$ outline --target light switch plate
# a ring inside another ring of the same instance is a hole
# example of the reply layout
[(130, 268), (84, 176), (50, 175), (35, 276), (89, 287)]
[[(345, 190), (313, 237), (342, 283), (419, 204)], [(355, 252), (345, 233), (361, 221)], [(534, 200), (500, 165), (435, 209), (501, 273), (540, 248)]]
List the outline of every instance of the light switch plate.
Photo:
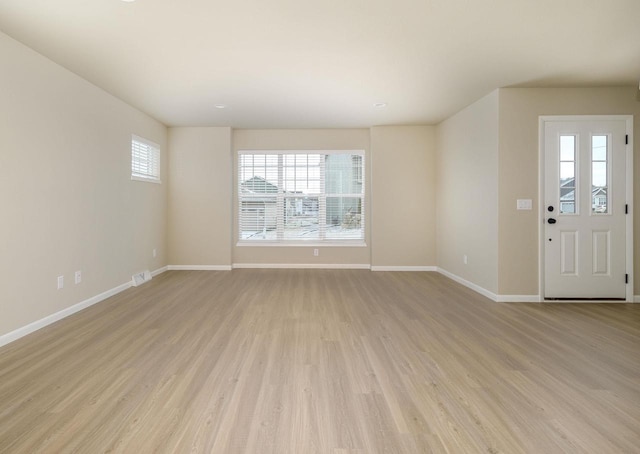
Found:
[(517, 210), (532, 210), (532, 199), (517, 199)]

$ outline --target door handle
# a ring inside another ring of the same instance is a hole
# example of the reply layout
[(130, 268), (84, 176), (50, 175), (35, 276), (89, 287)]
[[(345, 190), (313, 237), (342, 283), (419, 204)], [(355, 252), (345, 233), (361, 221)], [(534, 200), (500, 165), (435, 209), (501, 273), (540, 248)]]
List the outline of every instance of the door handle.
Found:
[(547, 222), (550, 224), (555, 224), (557, 222), (555, 218), (549, 218)]

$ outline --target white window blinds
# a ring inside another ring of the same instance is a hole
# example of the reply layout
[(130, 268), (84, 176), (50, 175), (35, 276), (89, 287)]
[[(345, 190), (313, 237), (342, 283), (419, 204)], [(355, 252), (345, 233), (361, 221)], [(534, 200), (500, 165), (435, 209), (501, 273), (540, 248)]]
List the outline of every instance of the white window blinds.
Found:
[(160, 150), (158, 145), (145, 139), (135, 136), (132, 136), (131, 154), (132, 158), (131, 177), (134, 180), (148, 181), (153, 182), (160, 183)]
[(269, 242), (278, 243), (325, 242), (364, 243), (365, 209), (364, 152), (360, 151), (264, 151), (240, 151), (238, 157), (239, 242), (248, 244)]

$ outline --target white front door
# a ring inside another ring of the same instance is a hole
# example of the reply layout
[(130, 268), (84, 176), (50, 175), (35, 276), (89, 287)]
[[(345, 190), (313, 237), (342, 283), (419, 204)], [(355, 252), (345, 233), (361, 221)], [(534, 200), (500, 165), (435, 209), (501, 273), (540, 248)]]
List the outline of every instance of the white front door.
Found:
[(626, 295), (626, 214), (626, 121), (617, 119), (605, 120), (586, 120), (548, 121), (544, 122), (544, 248), (544, 298), (593, 299), (624, 299)]

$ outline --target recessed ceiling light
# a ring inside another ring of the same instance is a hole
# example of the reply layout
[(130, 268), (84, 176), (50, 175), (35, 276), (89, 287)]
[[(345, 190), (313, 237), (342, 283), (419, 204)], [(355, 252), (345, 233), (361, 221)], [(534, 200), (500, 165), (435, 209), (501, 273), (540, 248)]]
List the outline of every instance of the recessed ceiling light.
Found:
[(130, 3), (136, 1), (134, 0), (121, 0), (124, 2)]
[(214, 107), (218, 109), (225, 109), (227, 106), (223, 104), (215, 104)]
[(383, 102), (378, 102), (374, 104), (374, 107), (378, 108), (382, 108), (387, 107), (387, 103)]

